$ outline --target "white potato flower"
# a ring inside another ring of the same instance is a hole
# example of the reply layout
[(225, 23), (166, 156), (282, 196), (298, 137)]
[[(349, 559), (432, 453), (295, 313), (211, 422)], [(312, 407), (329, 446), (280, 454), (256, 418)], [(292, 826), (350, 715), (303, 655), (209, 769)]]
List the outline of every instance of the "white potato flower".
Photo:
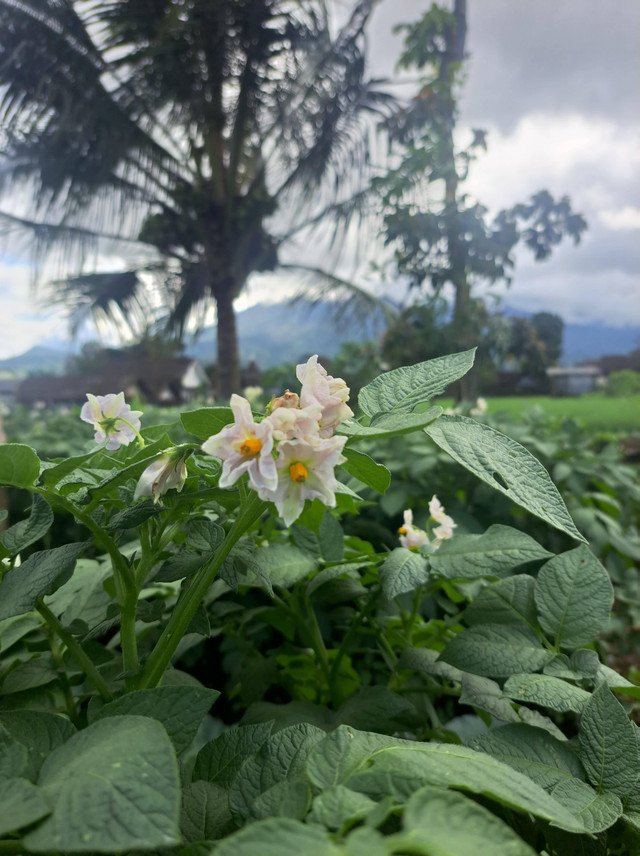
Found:
[(301, 514), (306, 499), (312, 500), (318, 498), (329, 507), (336, 506), (335, 491), (338, 485), (334, 472), (334, 467), (345, 460), (341, 453), (347, 438), (337, 436), (318, 440), (312, 443), (302, 439), (284, 440), (278, 444), (278, 457), (275, 462), (278, 470), (278, 482), (275, 489), (258, 489), (259, 496), (263, 499), (274, 503), (287, 526), (291, 525)]
[(349, 400), (349, 388), (343, 379), (330, 376), (318, 361), (318, 355), (314, 355), (305, 363), (299, 364), (296, 368), (297, 377), (302, 385), (300, 399), (303, 408), (314, 403), (320, 404), (322, 411), (320, 422), (320, 436), (325, 437), (331, 436), (335, 427), (342, 422), (354, 416), (353, 412), (346, 402)]
[(275, 461), (272, 454), (273, 448), (273, 427), (267, 418), (258, 424), (254, 421), (249, 402), (235, 393), (231, 398), (230, 403), (235, 419), (234, 423), (226, 426), (217, 434), (207, 439), (202, 446), (203, 451), (223, 461), (223, 467), (219, 485), (224, 488), (232, 486), (244, 473), (248, 473), (251, 483), (257, 489), (275, 489), (278, 481)]
[(399, 540), (402, 546), (408, 549), (415, 551), (428, 542), (428, 537), (427, 532), (413, 525), (413, 515), (411, 509), (406, 509), (403, 514), (404, 522), (398, 531), (399, 535)]
[(125, 403), (124, 392), (117, 394), (108, 394), (104, 396), (97, 396), (87, 393), (87, 402), (82, 407), (80, 417), (83, 421), (95, 425), (95, 443), (102, 443), (107, 440), (106, 449), (115, 450), (122, 446), (126, 446), (138, 437), (141, 424), (139, 418), (143, 411), (133, 411), (129, 405)]

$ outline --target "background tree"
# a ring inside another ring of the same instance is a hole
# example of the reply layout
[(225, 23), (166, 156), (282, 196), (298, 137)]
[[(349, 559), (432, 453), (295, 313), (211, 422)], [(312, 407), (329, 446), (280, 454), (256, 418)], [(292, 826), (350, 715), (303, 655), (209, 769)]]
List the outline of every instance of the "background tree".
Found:
[(76, 323), (90, 312), (121, 326), (144, 328), (152, 317), (165, 316), (173, 328), (183, 329), (189, 320), (202, 322), (212, 303), (217, 309), (219, 378), (223, 396), (239, 387), (238, 348), (233, 303), (251, 273), (276, 269), (282, 244), (306, 227), (351, 214), (361, 192), (372, 115), (378, 115), (390, 99), (365, 77), (364, 29), (376, 0), (355, 1), (347, 20), (338, 28), (323, 0), (110, 0), (0, 0), (0, 53), (2, 190), (26, 201), (26, 211), (0, 214), (5, 230), (28, 229), (38, 250), (59, 247), (68, 265), (68, 253), (110, 239), (120, 251), (128, 245), (129, 269), (97, 273), (81, 271), (83, 256), (75, 254), (79, 275), (59, 284), (60, 296), (74, 307)]
[[(567, 196), (557, 201), (546, 191), (537, 192), (528, 203), (505, 209), (490, 221), (486, 207), (470, 199), (463, 189), (472, 161), (486, 145), (486, 132), (475, 129), (468, 147), (458, 150), (453, 139), (457, 118), (457, 94), (462, 76), (467, 26), (465, 0), (454, 0), (453, 10), (436, 4), (416, 23), (399, 27), (405, 34), (404, 49), (399, 62), (400, 69), (421, 72), (420, 88), (412, 99), (384, 123), (392, 139), (395, 167), (373, 183), (379, 195), (386, 244), (394, 250), (394, 268), (416, 288), (428, 283), (437, 293), (450, 284), (454, 293), (450, 351), (474, 346), (478, 324), (473, 317), (478, 308), (471, 292), (478, 283), (511, 282), (515, 248), (521, 243), (532, 251), (536, 260), (544, 260), (567, 235), (577, 243), (587, 224), (582, 216), (573, 212)], [(476, 375), (472, 372), (460, 383), (459, 396), (471, 399), (477, 396)]]
[(553, 365), (559, 360), (562, 354), (563, 348), (564, 321), (559, 315), (548, 312), (540, 312), (533, 315), (531, 319), (531, 324), (544, 348), (545, 361), (546, 365)]

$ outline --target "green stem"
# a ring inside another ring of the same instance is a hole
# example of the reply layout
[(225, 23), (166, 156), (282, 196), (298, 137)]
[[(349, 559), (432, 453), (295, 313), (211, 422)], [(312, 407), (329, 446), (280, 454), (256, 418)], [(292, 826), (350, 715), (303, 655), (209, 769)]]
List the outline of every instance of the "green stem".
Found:
[(184, 591), (156, 645), (149, 657), (138, 684), (139, 689), (157, 686), (170, 662), (198, 607), (225, 560), (235, 545), (268, 506), (252, 491), (247, 502), (240, 510), (238, 516), (220, 547), (209, 561), (205, 563), (195, 575), (189, 587)]
[(34, 490), (42, 495), (53, 505), (57, 504), (73, 516), (92, 533), (97, 545), (107, 552), (111, 559), (117, 586), (119, 585), (121, 592), (135, 590), (135, 583), (127, 562), (115, 543), (102, 527), (97, 524), (90, 515), (84, 513), (65, 497), (43, 488), (34, 488)]
[(309, 634), (313, 642), (313, 647), (319, 660), (321, 668), (326, 680), (328, 693), (331, 693), (330, 671), (328, 654), (317, 620), (315, 612), (306, 594), (303, 598), (303, 602), (309, 623)]
[(44, 603), (40, 599), (36, 607), (46, 622), (66, 646), (75, 661), (95, 687), (105, 701), (111, 700), (112, 694), (105, 680), (98, 671), (95, 665), (78, 642)]
[(145, 448), (145, 442), (140, 433), (130, 422), (121, 417), (117, 417), (116, 421), (120, 421), (122, 422), (133, 430), (138, 442), (141, 449)]
[(67, 713), (71, 721), (76, 727), (80, 727), (77, 709), (75, 703), (68, 678), (65, 669), (61, 651), (56, 634), (49, 625), (47, 634), (52, 657), (59, 671), (59, 678), (67, 709)]
[(341, 663), (346, 653), (348, 646), (356, 632), (371, 612), (377, 600), (380, 591), (377, 587), (369, 595), (366, 603), (363, 608), (359, 611), (347, 630), (337, 651), (336, 656), (332, 665), (329, 678), (330, 682), (330, 690), (332, 698), (335, 702), (335, 684), (338, 676)]
[(125, 688), (129, 690), (134, 689), (139, 670), (139, 664), (135, 624), (137, 607), (137, 592), (127, 592), (121, 611), (120, 639), (123, 661), (123, 667), (125, 674)]

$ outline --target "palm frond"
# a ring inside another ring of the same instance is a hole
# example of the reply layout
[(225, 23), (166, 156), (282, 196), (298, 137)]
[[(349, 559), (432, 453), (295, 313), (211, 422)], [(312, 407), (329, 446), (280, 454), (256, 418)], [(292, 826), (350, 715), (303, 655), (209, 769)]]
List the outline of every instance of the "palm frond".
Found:
[(397, 318), (398, 312), (387, 300), (378, 297), (358, 284), (318, 267), (299, 264), (282, 264), (279, 269), (302, 274), (303, 278), (298, 294), (293, 298), (293, 303), (303, 301), (313, 306), (322, 304), (329, 309), (331, 318), (337, 329), (343, 331), (355, 326), (359, 327), (378, 328), (386, 326)]

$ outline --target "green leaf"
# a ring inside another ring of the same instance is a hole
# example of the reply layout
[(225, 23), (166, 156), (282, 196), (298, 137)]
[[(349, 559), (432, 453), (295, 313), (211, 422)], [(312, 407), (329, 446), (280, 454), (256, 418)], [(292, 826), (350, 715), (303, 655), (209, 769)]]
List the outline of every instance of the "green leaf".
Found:
[(27, 445), (10, 443), (0, 445), (0, 485), (14, 486), (18, 487), (29, 488), (35, 483), (40, 471), (40, 461), (35, 451)]
[(0, 534), (0, 543), (12, 556), (17, 554), (40, 539), (46, 534), (53, 522), (54, 517), (51, 508), (44, 498), (36, 493), (33, 497), (31, 511), (29, 518), (18, 522)]
[(27, 749), (23, 744), (18, 741), (0, 724), (0, 779), (19, 777), (24, 775), (28, 765), (28, 754)]
[(292, 539), (297, 547), (315, 559), (319, 560), (321, 556), (321, 549), (317, 532), (305, 526), (295, 524), (291, 526), (290, 532)]
[(209, 553), (215, 552), (222, 543), (224, 539), (225, 535), (224, 529), (217, 523), (206, 518), (196, 518), (188, 520), (187, 535), (187, 542), (189, 547), (200, 552)]
[(579, 739), (581, 750), (581, 758), (591, 784), (600, 792), (604, 790), (614, 793), (623, 799), (631, 794), (638, 778), (639, 754), (634, 725), (629, 719), (624, 709), (605, 684), (600, 684), (583, 710), (579, 727)]
[(409, 747), (416, 745), (414, 741), (402, 740), (371, 732), (360, 731), (350, 726), (342, 725), (328, 734), (311, 749), (306, 764), (307, 777), (316, 789), (323, 790), (338, 784), (344, 784), (356, 771), (361, 763), (377, 750), (402, 745)]
[(465, 673), (458, 669), (450, 665), (439, 660), (439, 652), (435, 650), (427, 648), (410, 648), (402, 651), (398, 663), (398, 669), (406, 668), (414, 670), (425, 674), (437, 676), (453, 682), (460, 682)]
[(228, 407), (214, 407), (210, 408), (204, 408), (180, 414), (180, 419), (185, 430), (200, 440), (206, 440), (210, 437), (220, 432), (226, 425), (234, 422), (234, 418), (233, 411)]
[(305, 723), (285, 727), (267, 739), (256, 755), (249, 758), (239, 771), (233, 782), (229, 795), (229, 805), (237, 822), (277, 815), (300, 818), (305, 816), (311, 800), (311, 794), (304, 776), (305, 763), (311, 748), (325, 736), (325, 731)]
[(623, 815), (623, 807), (619, 797), (612, 793), (598, 793), (585, 782), (575, 779), (566, 779), (557, 783), (551, 792), (552, 796), (568, 808), (570, 812), (581, 820), (587, 832), (597, 834), (611, 827)]
[(471, 748), (484, 752), (526, 775), (542, 787), (547, 789), (566, 779), (585, 779), (585, 772), (577, 756), (566, 743), (556, 739), (542, 729), (521, 723), (507, 725), (493, 729), (472, 739), (469, 744)]
[(600, 665), (598, 655), (595, 651), (588, 649), (578, 649), (572, 653), (570, 658), (565, 654), (559, 654), (548, 664), (544, 668), (544, 674), (573, 681), (580, 681), (586, 678), (594, 679)]
[(2, 694), (7, 695), (42, 686), (52, 682), (58, 678), (58, 671), (49, 656), (39, 656), (19, 664), (8, 672), (2, 684)]
[(403, 819), (403, 831), (387, 840), (394, 852), (407, 852), (429, 856), (471, 856), (536, 856), (536, 852), (518, 836), (514, 830), (488, 810), (459, 793), (435, 787), (424, 787), (415, 792), (407, 802)]
[(162, 509), (157, 506), (152, 500), (145, 500), (120, 511), (113, 515), (107, 525), (107, 529), (116, 530), (120, 529), (124, 530), (137, 527), (149, 519), (158, 515)]
[(538, 574), (535, 596), (541, 627), (553, 640), (557, 647), (574, 648), (587, 644), (606, 629), (613, 602), (613, 590), (609, 576), (602, 565), (585, 544), (575, 549), (557, 556), (545, 564)]
[[(273, 542), (267, 547), (261, 547), (252, 554), (252, 560), (256, 563), (273, 586), (284, 588), (289, 588), (308, 576), (316, 567), (316, 561), (307, 553), (292, 545), (282, 542)], [(243, 578), (242, 583), (247, 582)]]
[(357, 479), (375, 490), (383, 495), (389, 486), (391, 478), (391, 472), (383, 465), (377, 463), (368, 455), (351, 448), (345, 448), (343, 454), (348, 460), (341, 466), (351, 475)]
[(358, 770), (346, 783), (348, 787), (378, 798), (390, 793), (400, 800), (405, 800), (423, 785), (445, 786), (479, 794), (514, 809), (533, 814), (570, 831), (583, 832), (582, 824), (567, 810), (530, 779), (512, 768), (485, 754), (465, 747), (450, 744), (420, 743), (411, 748), (402, 746), (381, 749), (362, 761)]
[(462, 416), (442, 416), (437, 423), (424, 429), (434, 442), (455, 460), (487, 484), (536, 516), (575, 539), (584, 541), (569, 514), (562, 498), (542, 464), (521, 445), (487, 425)]
[(204, 781), (197, 781), (187, 785), (183, 788), (180, 826), (183, 837), (188, 843), (221, 838), (232, 832), (235, 828), (229, 807), (227, 791), (217, 785)]
[(304, 824), (298, 821), (286, 818), (271, 818), (245, 827), (217, 844), (211, 856), (342, 856), (342, 851), (332, 843), (328, 833), (319, 827)]
[(410, 412), (420, 403), (428, 401), (445, 391), (449, 385), (466, 374), (474, 364), (475, 348), (468, 351), (457, 353), (392, 370), (377, 377), (360, 391), (358, 401), (361, 410), (367, 415), (372, 417), (379, 413), (387, 413), (391, 411)]
[(421, 555), (403, 547), (393, 549), (383, 562), (379, 570), (380, 580), (384, 596), (389, 600), (403, 593), (413, 591), (429, 580), (429, 565), (426, 559)]
[(493, 524), (481, 535), (462, 534), (443, 542), (430, 559), (432, 568), (442, 576), (452, 578), (500, 577), (509, 574), (516, 568), (529, 562), (545, 559), (552, 555), (527, 534), (513, 528), (499, 524)]
[(165, 847), (180, 843), (179, 827), (180, 791), (177, 762), (169, 739), (159, 722), (144, 717), (122, 716), (97, 722), (72, 737), (48, 757), (41, 769), (38, 784), (53, 813), (23, 839), (26, 849), (37, 853), (50, 851), (116, 853), (132, 849), (148, 849)]
[(527, 575), (517, 575), (500, 581), (483, 589), (465, 611), (464, 617), (466, 623), (470, 626), (489, 624), (510, 625), (535, 629), (537, 625), (537, 620), (534, 596), (535, 580)]
[(15, 616), (0, 621), (0, 652), (4, 653), (17, 642), (33, 630), (41, 626), (42, 620), (37, 614), (31, 613)]
[(532, 671), (537, 671), (553, 658), (553, 652), (543, 648), (539, 639), (532, 631), (525, 627), (484, 624), (465, 630), (452, 639), (440, 656), (440, 659), (464, 671), (483, 676), (500, 678), (523, 672), (523, 668)]
[(87, 543), (74, 543), (32, 554), (25, 562), (7, 572), (0, 583), (0, 620), (13, 616), (33, 611), (40, 597), (51, 594), (71, 577), (78, 557), (87, 547)]
[(101, 448), (96, 446), (91, 452), (76, 456), (72, 456), (64, 459), (44, 471), (41, 478), (42, 484), (48, 487), (53, 487), (65, 477), (97, 455), (102, 452)]
[(202, 687), (168, 686), (130, 692), (104, 705), (93, 719), (97, 721), (112, 716), (131, 715), (151, 717), (161, 722), (174, 745), (177, 754), (182, 753), (192, 742), (203, 719), (220, 694), (218, 691)]
[(536, 710), (521, 706), (518, 711), (520, 721), (528, 725), (544, 730), (556, 739), (562, 742), (566, 742), (567, 738), (564, 734), (549, 717)]
[(178, 580), (191, 575), (201, 567), (207, 559), (207, 557), (196, 553), (180, 549), (179, 551), (171, 555), (160, 567), (158, 571), (153, 577), (153, 582), (170, 582)]
[(344, 555), (344, 532), (337, 518), (327, 509), (320, 521), (318, 529), (318, 538), (321, 555), (326, 562), (337, 562), (341, 561)]
[[(379, 831), (371, 826), (360, 826), (349, 833), (344, 843), (342, 852), (343, 856), (388, 856), (389, 851), (387, 846), (387, 841)], [(381, 811), (387, 808), (386, 817), (391, 813), (392, 806), (379, 803), (369, 819), (370, 823), (380, 826), (385, 819)]]
[(383, 438), (406, 434), (428, 426), (440, 417), (443, 411), (439, 406), (435, 406), (426, 411), (418, 413), (398, 412), (379, 415), (371, 426), (365, 426), (353, 420), (346, 421), (337, 426), (335, 433), (344, 435), (355, 440)]
[(509, 700), (503, 697), (501, 688), (498, 683), (488, 678), (466, 673), (463, 673), (461, 688), (460, 703), (475, 707), (488, 713), (493, 717), (504, 722), (511, 723), (520, 722), (519, 717)]
[(368, 686), (351, 695), (338, 710), (337, 717), (339, 722), (363, 730), (375, 730), (381, 733), (388, 733), (395, 732), (398, 727), (397, 719), (412, 710), (412, 705), (408, 700), (384, 686)]
[(64, 626), (69, 627), (74, 621), (83, 620), (89, 628), (94, 628), (105, 619), (111, 600), (105, 588), (105, 581), (112, 575), (112, 569), (107, 562), (99, 562), (81, 557), (77, 561), (72, 577), (45, 600), (46, 604), (56, 616), (60, 617)]
[(245, 761), (256, 754), (271, 734), (272, 722), (261, 722), (261, 723), (232, 728), (224, 732), (217, 738), (204, 746), (197, 755), (192, 777), (194, 781), (203, 780), (215, 783), (224, 788), (229, 787)]
[(26, 766), (21, 774), (34, 782), (42, 765), (46, 758), (56, 749), (72, 737), (77, 731), (68, 719), (58, 715), (45, 712), (26, 710), (17, 711), (0, 711), (0, 728), (4, 728), (11, 737), (25, 748)]
[(308, 821), (320, 824), (332, 830), (340, 830), (345, 823), (353, 823), (364, 818), (376, 807), (376, 803), (364, 795), (348, 789), (342, 785), (335, 785), (325, 790), (314, 798)]
[(10, 778), (0, 781), (0, 836), (4, 836), (32, 824), (50, 814), (50, 809), (35, 786), (24, 778)]
[(556, 677), (540, 674), (523, 674), (512, 675), (506, 682), (503, 691), (505, 696), (514, 700), (527, 702), (559, 712), (581, 712), (591, 695), (584, 690)]
[(91, 499), (95, 501), (111, 492), (116, 487), (130, 480), (138, 479), (146, 467), (156, 460), (158, 456), (172, 446), (171, 440), (165, 435), (159, 440), (140, 449), (127, 459), (127, 464), (121, 468), (113, 471), (98, 483), (88, 488)]

